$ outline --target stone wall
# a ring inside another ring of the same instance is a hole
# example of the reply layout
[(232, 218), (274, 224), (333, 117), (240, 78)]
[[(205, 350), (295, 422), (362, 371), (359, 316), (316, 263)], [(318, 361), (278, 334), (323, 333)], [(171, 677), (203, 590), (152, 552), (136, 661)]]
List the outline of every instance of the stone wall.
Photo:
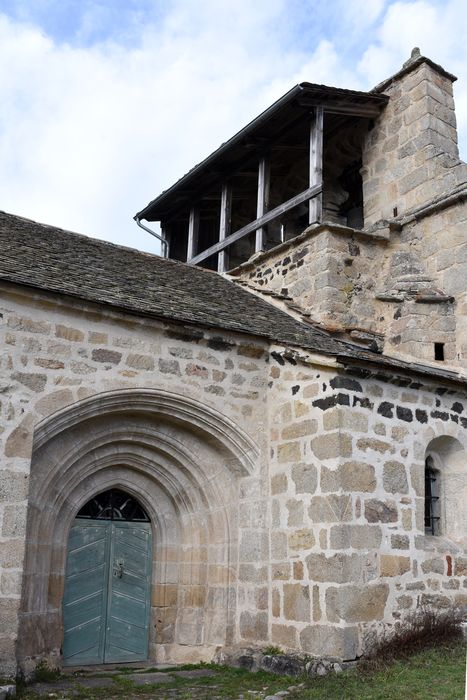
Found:
[[(60, 662), (61, 604), (68, 528), (80, 507), (93, 495), (114, 485), (129, 490), (149, 512), (154, 529), (154, 554), (150, 656), (158, 661), (209, 660), (217, 647), (242, 642), (261, 646), (269, 643), (314, 655), (353, 659), (363, 648), (368, 628), (377, 623), (391, 624), (423, 604), (466, 604), (467, 586), (465, 461), (467, 410), (465, 393), (400, 377), (346, 375), (332, 358), (317, 357), (236, 334), (173, 325), (4, 285), (2, 300), (2, 365), (0, 441), (3, 457), (0, 478), (0, 601), (3, 672), (14, 672), (18, 611), (21, 607), (17, 653), (25, 671), (41, 656)], [(436, 457), (446, 485), (441, 537), (424, 536), (424, 461), (427, 453)]]
[(363, 165), (362, 169), (365, 228), (379, 221), (404, 214), (455, 188), (467, 180), (466, 166), (459, 159), (452, 84), (454, 77), (432, 62), (416, 58), (408, 62), (403, 70), (375, 89), (389, 95), (389, 103), (368, 134), (363, 150)]
[[(272, 529), (270, 577), (271, 583), (271, 641), (282, 647), (316, 655), (336, 655), (350, 660), (363, 651), (368, 630), (379, 622), (391, 625), (424, 604), (445, 607), (467, 604), (466, 534), (467, 524), (464, 514), (467, 495), (465, 472), (467, 437), (467, 406), (465, 393), (459, 396), (443, 387), (423, 387), (419, 381), (397, 378), (388, 380), (345, 376), (328, 367), (294, 366), (278, 357), (271, 365), (275, 413), (271, 428), (271, 495)], [(455, 445), (463, 465), (455, 467), (443, 456), (438, 462), (444, 484), (442, 537), (425, 536), (424, 522), (424, 458), (439, 437)]]
[[(236, 631), (236, 597), (237, 540), (244, 528), (266, 533), (266, 520), (256, 521), (266, 507), (265, 478), (267, 350), (265, 343), (244, 336), (162, 323), (25, 289), (3, 286), (0, 312), (2, 349), (0, 447), (3, 456), (0, 477), (0, 613), (0, 643), (6, 671), (13, 670), (18, 608), (23, 610), (18, 653), (22, 659), (45, 654), (57, 656), (61, 643), (61, 601), (68, 526), (80, 507), (94, 494), (118, 484), (141, 500), (152, 517), (155, 542), (152, 604), (151, 658), (199, 660), (209, 658), (216, 646), (234, 638)], [(237, 524), (240, 504), (242, 521)], [(147, 501), (151, 492), (156, 502)]]
[(388, 354), (430, 362), (435, 360), (434, 343), (444, 344), (444, 360), (448, 365), (466, 367), (467, 330), (466, 315), (467, 244), (466, 225), (467, 172), (465, 164), (459, 160), (451, 76), (428, 60), (415, 57), (403, 70), (377, 88), (389, 95), (389, 103), (364, 139), (362, 172), (366, 230), (361, 231), (327, 222), (320, 226), (312, 226), (297, 238), (259, 256), (234, 271), (237, 277), (259, 290), (289, 297), (302, 313), (357, 342), (364, 340)]

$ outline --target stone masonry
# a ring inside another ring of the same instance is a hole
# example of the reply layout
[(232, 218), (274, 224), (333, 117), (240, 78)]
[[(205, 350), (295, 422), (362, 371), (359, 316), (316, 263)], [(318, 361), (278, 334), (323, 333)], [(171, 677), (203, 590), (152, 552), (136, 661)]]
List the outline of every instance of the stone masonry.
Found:
[[(450, 74), (416, 53), (400, 72), (377, 88), (389, 96), (388, 106), (363, 135), (362, 168), (365, 225), (362, 231), (326, 220), (243, 264), (218, 288), (227, 299), (248, 289), (254, 325), (248, 327), (232, 301), (232, 321), (210, 315), (204, 289), (193, 290), (194, 269), (179, 262), (165, 268), (157, 256), (144, 256), (151, 273), (138, 262), (135, 276), (122, 282), (129, 295), (115, 302), (112, 272), (119, 260), (128, 261), (137, 253), (96, 241), (93, 254), (75, 233), (65, 240), (82, 260), (83, 290), (68, 283), (58, 255), (49, 257), (54, 228), (36, 225), (34, 258), (43, 257), (31, 279), (0, 261), (0, 673), (30, 673), (41, 658), (58, 667), (62, 662), (63, 626), (62, 606), (69, 530), (78, 511), (93, 496), (113, 487), (125, 490), (141, 503), (150, 517), (153, 534), (149, 660), (169, 663), (208, 661), (233, 646), (274, 646), (312, 656), (352, 660), (364, 652), (369, 635), (428, 605), (443, 609), (467, 606), (467, 322), (466, 170), (458, 158)], [(425, 464), (430, 457), (439, 474), (439, 527), (435, 536), (425, 529)], [(200, 302), (193, 317), (169, 296), (169, 309), (157, 310), (158, 299), (173, 281)], [(127, 306), (135, 288), (141, 291), (141, 309)], [(444, 359), (434, 357), (434, 344), (442, 345)], [(215, 274), (206, 271), (206, 288)]]

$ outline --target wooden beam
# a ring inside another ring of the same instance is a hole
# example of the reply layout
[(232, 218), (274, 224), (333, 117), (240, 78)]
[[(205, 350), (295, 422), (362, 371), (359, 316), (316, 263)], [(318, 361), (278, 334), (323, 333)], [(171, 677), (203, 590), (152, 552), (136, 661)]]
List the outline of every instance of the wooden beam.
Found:
[[(231, 220), (231, 214), (232, 192), (230, 184), (225, 184), (222, 186), (221, 199), (220, 221), (219, 236), (219, 243), (223, 243), (230, 234)], [(225, 272), (228, 265), (228, 253), (224, 247), (219, 251), (218, 258), (218, 272)]]
[(271, 210), (259, 218), (231, 234), (223, 240), (200, 253), (191, 260), (189, 264), (196, 264), (217, 253), (238, 240), (248, 235), (270, 222), (278, 218), (288, 211), (316, 196), (320, 195), (322, 188), (320, 184), (309, 188)]
[[(311, 127), (310, 138), (309, 175), (309, 181), (310, 187), (317, 186), (322, 190), (323, 166), (322, 167), (323, 155), (323, 135), (324, 113), (323, 107), (317, 106), (315, 112), (315, 116)], [(320, 222), (322, 217), (322, 193), (310, 200), (309, 207), (309, 224)]]
[(375, 118), (380, 116), (382, 108), (385, 106), (385, 102), (371, 103), (352, 103), (344, 100), (328, 101), (317, 98), (302, 97), (297, 99), (297, 104), (304, 108), (314, 108), (322, 106), (326, 113), (347, 116), (353, 116), (365, 118)]
[(199, 211), (198, 207), (192, 207), (190, 211), (189, 218), (188, 236), (187, 253), (187, 260), (188, 262), (197, 254), (198, 250), (199, 222)]
[[(263, 157), (259, 160), (258, 175), (257, 209), (257, 219), (259, 219), (267, 212), (269, 205), (270, 179), (270, 169), (269, 158)], [(255, 252), (263, 251), (265, 246), (266, 230), (264, 225), (256, 230), (255, 248)]]

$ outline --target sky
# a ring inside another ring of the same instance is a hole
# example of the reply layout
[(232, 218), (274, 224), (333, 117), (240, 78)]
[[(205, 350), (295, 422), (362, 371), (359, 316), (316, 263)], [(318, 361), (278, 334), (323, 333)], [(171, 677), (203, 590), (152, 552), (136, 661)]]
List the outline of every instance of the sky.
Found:
[(0, 209), (80, 233), (153, 252), (159, 252), (157, 240), (137, 228), (133, 215), (299, 81), (306, 81), (366, 91), (399, 69), (415, 45), (426, 55), (459, 77), (455, 90), (461, 157), (467, 158), (467, 5), (464, 0), (247, 0), (0, 0)]

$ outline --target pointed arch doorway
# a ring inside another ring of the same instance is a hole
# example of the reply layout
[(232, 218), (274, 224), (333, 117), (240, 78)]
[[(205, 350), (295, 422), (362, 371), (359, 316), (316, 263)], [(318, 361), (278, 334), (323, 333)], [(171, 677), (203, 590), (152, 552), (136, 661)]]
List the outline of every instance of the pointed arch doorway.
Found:
[(63, 659), (65, 665), (73, 665), (132, 662), (146, 660), (148, 656), (148, 640), (152, 559), (151, 524), (145, 510), (132, 496), (118, 489), (111, 489), (95, 496), (82, 507), (74, 521), (69, 534), (63, 606), (63, 622), (64, 628)]

